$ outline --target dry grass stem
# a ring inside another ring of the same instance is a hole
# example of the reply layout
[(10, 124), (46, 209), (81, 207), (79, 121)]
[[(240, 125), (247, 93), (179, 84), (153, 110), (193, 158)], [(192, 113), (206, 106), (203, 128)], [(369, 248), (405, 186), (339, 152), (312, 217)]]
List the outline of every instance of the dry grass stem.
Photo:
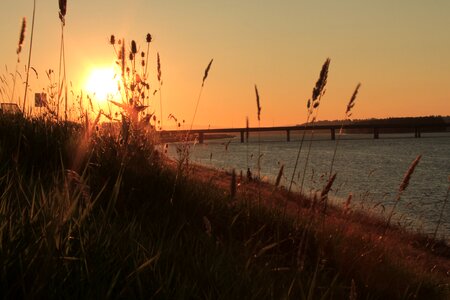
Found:
[[(357, 94), (361, 85), (362, 84), (358, 83), (347, 105), (347, 106), (345, 114), (346, 121), (347, 119), (348, 121), (352, 114), (351, 111), (355, 104)], [(339, 131), (339, 134), (336, 140), (335, 146), (332, 159), (331, 162), (329, 174), (330, 178), (332, 173), (338, 146), (343, 130), (344, 123), (343, 122)]]
[(433, 235), (433, 238), (436, 239), (438, 231), (439, 228), (442, 220), (443, 214), (444, 211), (449, 197), (450, 189), (450, 176), (449, 174), (448, 179), (449, 185), (447, 189), (446, 195), (441, 209), (440, 214), (436, 227), (435, 231)]
[(27, 69), (27, 73), (25, 85), (24, 99), (22, 111), (24, 115), (25, 113), (25, 109), (27, 98), (28, 89), (29, 77), (29, 72), (31, 64), (31, 58), (33, 45), (34, 29), (35, 20), (36, 6), (36, 0), (34, 0), (33, 3), (33, 7), (32, 22), (30, 40), (30, 44), (29, 51)]
[(324, 201), (328, 198), (328, 195), (335, 180), (337, 175), (335, 172), (328, 181), (324, 188), (322, 189), (321, 194), (321, 200)]
[[(312, 98), (307, 100), (307, 114), (305, 126), (309, 126), (309, 121), (314, 111), (318, 109), (321, 97), (324, 95), (325, 91), (324, 89), (327, 82), (328, 71), (331, 59), (327, 58), (323, 65), (318, 79), (312, 93)], [(297, 169), (301, 151), (306, 134), (306, 130), (304, 130), (302, 136), (296, 158), (292, 175), (289, 186), (288, 191), (290, 193)], [(309, 157), (309, 151), (308, 156), (306, 162), (301, 185), (300, 189), (300, 193), (302, 193), (305, 174), (308, 161)], [(311, 140), (309, 149), (311, 149), (311, 145), (313, 136), (311, 136)], [(317, 112), (315, 117), (313, 119), (312, 124), (317, 116)]]
[(237, 189), (236, 177), (236, 173), (234, 168), (232, 171), (231, 177), (230, 192), (230, 197), (232, 201), (235, 198)]
[(410, 165), (404, 176), (399, 188), (395, 202), (389, 215), (388, 218), (384, 232), (384, 234), (385, 234), (390, 224), (393, 215), (397, 205), (400, 200), (402, 193), (405, 191), (409, 184), (410, 179), (412, 175), (422, 156), (423, 155), (418, 155), (415, 159)]
[(284, 173), (284, 164), (282, 164), (279, 170), (278, 174), (276, 178), (275, 187), (278, 187), (280, 185), (281, 179)]

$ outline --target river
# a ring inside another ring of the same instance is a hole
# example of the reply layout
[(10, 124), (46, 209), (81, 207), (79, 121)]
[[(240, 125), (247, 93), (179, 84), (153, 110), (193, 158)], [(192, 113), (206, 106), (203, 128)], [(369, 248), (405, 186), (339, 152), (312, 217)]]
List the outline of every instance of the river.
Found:
[[(331, 194), (331, 200), (339, 206), (351, 192), (353, 208), (387, 216), (396, 198), (402, 180), (411, 163), (418, 155), (422, 157), (411, 178), (409, 185), (400, 198), (393, 221), (401, 224), (410, 230), (433, 235), (442, 210), (443, 212), (438, 237), (450, 241), (450, 202), (442, 209), (445, 200), (448, 196), (450, 169), (450, 133), (424, 133), (421, 138), (414, 138), (409, 134), (381, 134), (379, 139), (373, 139), (373, 135), (353, 134), (338, 136), (336, 141), (330, 140), (329, 134), (316, 133), (312, 139), (309, 133), (305, 136), (292, 189), (298, 191), (304, 178), (302, 191), (307, 194), (319, 190), (326, 184), (334, 151), (338, 141), (333, 171), (337, 176)], [(281, 181), (282, 186), (289, 187), (301, 139), (301, 133), (291, 134), (291, 142), (287, 142), (285, 133), (276, 133), (264, 134), (252, 133), (247, 143), (241, 143), (239, 137), (219, 140), (205, 140), (204, 144), (190, 145), (190, 160), (213, 168), (229, 170), (235, 169), (238, 174), (242, 171), (245, 175), (248, 166), (254, 175), (258, 174), (257, 159), (260, 153), (261, 179), (274, 182), (281, 166), (284, 165), (284, 175)], [(176, 144), (170, 144), (168, 154), (176, 159)], [(304, 173), (306, 159), (309, 147), (309, 160)]]

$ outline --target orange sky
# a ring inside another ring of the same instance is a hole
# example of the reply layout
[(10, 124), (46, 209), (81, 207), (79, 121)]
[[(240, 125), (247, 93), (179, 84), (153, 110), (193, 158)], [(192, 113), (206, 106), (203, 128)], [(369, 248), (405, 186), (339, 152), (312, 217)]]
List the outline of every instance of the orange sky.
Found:
[[(86, 89), (85, 80), (94, 68), (113, 66), (115, 56), (107, 41), (112, 33), (129, 41), (134, 39), (144, 48), (147, 31), (153, 35), (151, 54), (152, 81), (156, 88), (156, 52), (160, 52), (164, 84), (162, 91), (164, 123), (169, 113), (191, 122), (204, 70), (210, 59), (215, 58), (203, 92), (195, 122), (197, 126), (245, 126), (245, 117), (249, 116), (251, 125), (256, 125), (256, 103), (253, 84), (258, 84), (261, 100), (261, 125), (288, 125), (305, 122), (306, 104), (324, 61), (330, 56), (331, 62), (326, 94), (321, 105), (319, 119), (342, 119), (347, 103), (357, 83), (363, 83), (352, 115), (357, 118), (432, 115), (450, 115), (450, 18), (450, 0), (423, 1), (418, 0), (376, 1), (370, 3), (354, 0), (297, 1), (239, 0), (106, 1), (68, 0), (66, 32), (66, 51), (68, 76), (77, 91)], [(48, 83), (44, 76), (45, 69), (58, 69), (60, 28), (58, 14), (58, 1), (37, 1), (36, 26), (31, 65), (38, 70), (40, 78), (30, 77), (32, 92), (40, 92)], [(14, 70), (21, 20), (25, 16), (28, 21), (25, 43), (19, 70), (23, 70), (27, 58), (31, 26), (32, 0), (1, 0), (0, 5), (0, 74), (7, 74), (4, 65), (8, 66), (9, 71)], [(152, 110), (159, 112), (159, 96), (154, 96)], [(19, 94), (23, 98), (22, 85)]]

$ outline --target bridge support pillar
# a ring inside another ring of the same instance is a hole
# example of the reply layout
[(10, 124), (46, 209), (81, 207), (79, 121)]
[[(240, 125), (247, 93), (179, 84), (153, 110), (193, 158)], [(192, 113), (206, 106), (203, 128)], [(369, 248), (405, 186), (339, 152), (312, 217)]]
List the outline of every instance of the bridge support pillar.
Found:
[(374, 139), (379, 139), (379, 129), (376, 127), (375, 126), (373, 131), (374, 133)]
[(241, 143), (244, 143), (244, 131), (240, 131), (240, 137)]
[(290, 142), (290, 130), (286, 130), (287, 138), (287, 142)]
[(335, 129), (333, 128), (329, 129), (331, 130), (331, 140), (335, 140)]
[(420, 138), (421, 136), (421, 132), (420, 127), (415, 127), (415, 138)]
[(201, 132), (199, 134), (199, 143), (202, 144), (204, 143), (204, 134), (205, 133)]

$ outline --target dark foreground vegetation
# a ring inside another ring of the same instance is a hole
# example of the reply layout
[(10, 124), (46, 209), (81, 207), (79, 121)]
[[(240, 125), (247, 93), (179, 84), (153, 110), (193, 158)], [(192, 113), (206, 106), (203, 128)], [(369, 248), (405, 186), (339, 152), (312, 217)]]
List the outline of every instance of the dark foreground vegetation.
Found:
[(450, 252), (444, 244), (407, 234), (400, 228), (392, 228), (384, 235), (380, 221), (344, 209), (332, 208), (325, 214), (316, 211), (309, 201), (296, 195), (288, 197), (286, 193), (265, 184), (235, 180), (236, 176), (217, 176), (217, 184), (210, 170), (196, 171), (186, 165), (175, 167), (165, 159), (156, 143), (137, 130), (125, 141), (122, 137), (100, 133), (85, 126), (24, 119), (20, 117), (0, 116), (0, 294), (3, 299), (35, 298), (82, 299), (102, 298), (209, 299), (410, 299), (449, 299), (449, 281), (448, 271)]

